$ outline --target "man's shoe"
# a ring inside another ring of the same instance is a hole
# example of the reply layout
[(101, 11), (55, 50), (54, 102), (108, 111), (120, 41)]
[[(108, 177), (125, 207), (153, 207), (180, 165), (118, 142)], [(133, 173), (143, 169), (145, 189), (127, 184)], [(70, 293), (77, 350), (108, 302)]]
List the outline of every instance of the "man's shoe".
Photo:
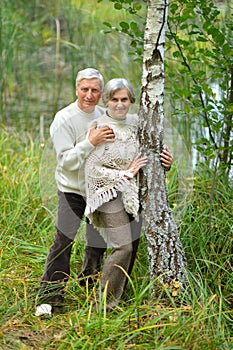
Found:
[(41, 304), (36, 307), (35, 316), (47, 316), (51, 317), (52, 315), (52, 306), (49, 304)]

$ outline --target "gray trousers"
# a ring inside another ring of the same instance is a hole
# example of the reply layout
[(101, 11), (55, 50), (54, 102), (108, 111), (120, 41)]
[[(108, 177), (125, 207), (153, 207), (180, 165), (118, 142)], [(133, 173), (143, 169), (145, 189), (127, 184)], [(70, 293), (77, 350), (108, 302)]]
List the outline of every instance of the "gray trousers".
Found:
[[(42, 278), (38, 296), (38, 304), (43, 302), (58, 303), (63, 301), (63, 293), (64, 283), (68, 281), (70, 273), (70, 259), (73, 242), (76, 234), (80, 226), (85, 209), (86, 204), (85, 200), (82, 196), (75, 194), (58, 192), (59, 201), (56, 225), (56, 232), (54, 237), (54, 241), (47, 256), (44, 272)], [(86, 230), (87, 244), (85, 248), (83, 265), (79, 277), (87, 277), (95, 274), (100, 271), (102, 260), (107, 247), (106, 243), (93, 226), (87, 223)], [(129, 260), (127, 273), (130, 274), (132, 270), (139, 242), (141, 227), (141, 222), (130, 221), (132, 240), (131, 252), (129, 252)], [(122, 291), (127, 283), (124, 277), (121, 282), (124, 283), (124, 287), (117, 288)], [(103, 269), (103, 276), (106, 276), (105, 269)], [(115, 256), (117, 257), (119, 253), (116, 251)]]

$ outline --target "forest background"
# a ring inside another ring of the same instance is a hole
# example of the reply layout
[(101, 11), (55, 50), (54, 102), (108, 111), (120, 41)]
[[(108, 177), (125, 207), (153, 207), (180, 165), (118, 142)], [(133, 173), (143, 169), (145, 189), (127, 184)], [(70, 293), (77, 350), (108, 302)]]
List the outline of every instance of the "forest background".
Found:
[(187, 258), (191, 290), (188, 304), (184, 303), (178, 307), (171, 298), (169, 308), (160, 296), (151, 294), (153, 283), (149, 278), (145, 241), (142, 237), (136, 263), (125, 298), (117, 310), (110, 315), (94, 312), (92, 306), (95, 290), (82, 289), (77, 285), (76, 275), (81, 268), (84, 240), (83, 228), (77, 239), (72, 257), (72, 274), (67, 289), (67, 307), (63, 314), (57, 314), (52, 319), (41, 320), (34, 317), (36, 295), (48, 248), (53, 238), (56, 203), (56, 188), (54, 182), (54, 155), (49, 136), (49, 126), (56, 112), (75, 99), (75, 78), (78, 70), (87, 67), (95, 67), (101, 71), (106, 81), (115, 77), (125, 77), (131, 82), (136, 92), (138, 102), (132, 110), (137, 111), (140, 99), (143, 41), (143, 31), (146, 14), (146, 2), (128, 0), (98, 1), (90, 0), (22, 1), (2, 0), (0, 6), (0, 50), (1, 72), (0, 117), (1, 129), (0, 140), (1, 200), (0, 297), (0, 340), (2, 349), (128, 349), (232, 349), (232, 295), (233, 289), (232, 272), (232, 146), (233, 60), (232, 56), (233, 36), (232, 2), (228, 1), (170, 1), (165, 57), (165, 140), (174, 155), (175, 162), (167, 177), (170, 205), (173, 211)]

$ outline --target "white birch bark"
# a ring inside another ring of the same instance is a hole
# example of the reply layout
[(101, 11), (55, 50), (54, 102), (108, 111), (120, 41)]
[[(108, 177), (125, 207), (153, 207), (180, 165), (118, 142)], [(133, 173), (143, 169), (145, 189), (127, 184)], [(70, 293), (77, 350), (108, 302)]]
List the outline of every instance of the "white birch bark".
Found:
[(140, 110), (140, 119), (139, 136), (142, 153), (147, 155), (149, 159), (147, 166), (143, 168), (141, 179), (141, 196), (143, 211), (144, 227), (148, 250), (150, 274), (152, 279), (159, 277), (159, 281), (165, 284), (172, 293), (173, 296), (177, 295), (178, 291), (184, 287), (186, 279), (185, 276), (185, 269), (186, 261), (184, 251), (178, 233), (177, 227), (169, 206), (166, 184), (166, 175), (160, 161), (160, 153), (163, 148), (164, 120), (164, 112), (163, 108), (164, 100), (164, 53), (165, 35), (168, 7), (168, 1), (164, 0), (148, 0), (147, 19), (145, 30), (142, 86)]

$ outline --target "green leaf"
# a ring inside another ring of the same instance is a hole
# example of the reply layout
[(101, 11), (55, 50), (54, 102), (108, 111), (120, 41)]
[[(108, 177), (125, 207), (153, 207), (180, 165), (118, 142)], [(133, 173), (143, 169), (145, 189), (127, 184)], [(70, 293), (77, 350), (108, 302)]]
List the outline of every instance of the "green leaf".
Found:
[(132, 40), (130, 44), (132, 47), (136, 48), (137, 46), (137, 41), (136, 40)]
[(180, 52), (179, 51), (175, 51), (174, 53), (173, 51), (173, 57), (180, 57)]
[(139, 48), (136, 50), (136, 52), (140, 57), (143, 53), (143, 49)]
[(215, 42), (221, 45), (224, 43), (225, 39), (224, 35), (216, 28), (213, 27), (208, 30), (208, 34), (210, 34)]
[(110, 28), (112, 28), (112, 25), (108, 22), (103, 22), (104, 25)]
[(207, 33), (210, 27), (211, 27), (211, 23), (210, 20), (207, 20), (207, 21), (203, 23), (203, 29), (207, 31)]
[(128, 31), (129, 27), (129, 24), (126, 22), (122, 21), (121, 23), (120, 21), (120, 25), (123, 29), (127, 29)]
[(115, 3), (114, 6), (115, 9), (120, 10), (122, 9), (122, 4), (118, 3)]
[(178, 5), (174, 3), (171, 3), (170, 8), (170, 12), (173, 14), (175, 14), (176, 10), (177, 12), (178, 6)]
[(134, 32), (138, 32), (139, 30), (137, 23), (133, 22), (130, 23), (130, 27)]
[(198, 36), (196, 40), (200, 42), (208, 42), (208, 39), (204, 38), (206, 37), (200, 36), (199, 37)]
[(229, 44), (227, 43), (225, 43), (222, 48), (223, 51), (225, 55), (231, 54), (232, 52), (232, 50)]
[(220, 34), (216, 36), (218, 37), (215, 38), (215, 42), (219, 44), (219, 45), (223, 45), (223, 44), (225, 40), (225, 38), (223, 34), (222, 33), (218, 33)]
[(183, 23), (180, 27), (181, 30), (183, 30), (187, 28), (188, 28), (189, 25), (186, 23), (184, 25)]
[(126, 10), (128, 10), (130, 14), (135, 14), (137, 12), (134, 8), (130, 7)]
[(208, 144), (209, 142), (209, 140), (208, 139), (203, 137), (204, 138), (201, 138), (198, 140), (196, 142), (197, 145), (204, 144)]
[(133, 4), (133, 9), (137, 11), (139, 11), (142, 7), (140, 3), (138, 2), (137, 2)]

